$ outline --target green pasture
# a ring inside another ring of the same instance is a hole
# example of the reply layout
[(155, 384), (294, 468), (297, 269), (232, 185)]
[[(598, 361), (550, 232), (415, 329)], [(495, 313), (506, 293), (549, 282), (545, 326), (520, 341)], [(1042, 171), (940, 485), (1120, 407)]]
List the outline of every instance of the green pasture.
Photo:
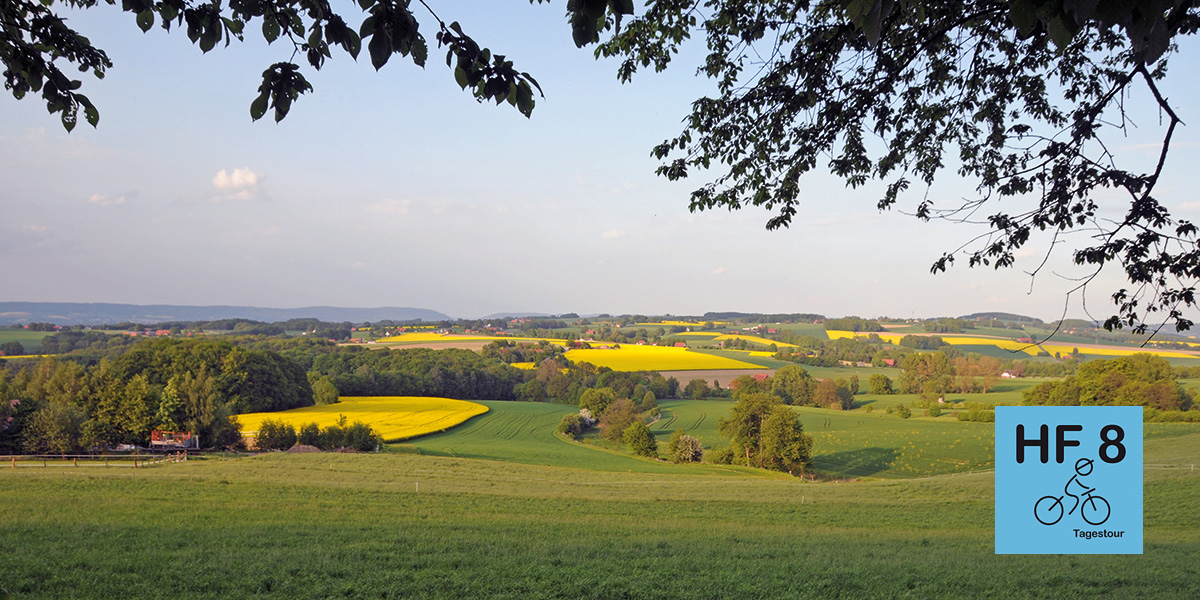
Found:
[[(731, 468), (705, 465), (680, 466), (638, 457), (626, 452), (612, 451), (569, 440), (556, 434), (556, 428), (564, 415), (578, 411), (578, 407), (554, 404), (495, 401), (479, 401), (489, 407), (489, 411), (453, 429), (393, 446), (398, 451), (415, 451), (427, 455), (480, 459), (538, 465), (605, 471), (680, 473), (728, 472)], [(747, 469), (732, 469), (745, 474), (762, 475), (759, 471)], [(727, 413), (730, 403), (711, 403), (722, 405)]]
[(808, 483), (784, 476), (776, 478), (583, 470), (415, 454), (271, 454), (232, 460), (198, 460), (144, 469), (58, 466), (0, 469), (0, 588), (15, 599), (219, 598), (492, 598), (496, 599), (721, 598), (1200, 598), (1200, 535), (1200, 474), (1180, 466), (1200, 454), (1200, 433), (1146, 441), (1145, 479), (1145, 553), (1141, 555), (994, 555), (992, 474), (988, 473), (907, 480)]
[[(765, 356), (752, 356), (749, 352), (732, 350), (702, 349), (691, 348), (693, 352), (713, 355), (740, 361), (760, 366), (767, 369), (777, 369), (794, 363), (777, 360), (773, 358)], [(689, 346), (694, 342), (689, 339)]]
[(22, 329), (14, 329), (0, 328), (0, 344), (12, 341), (16, 341), (22, 344), (27, 354), (36, 354), (41, 352), (41, 345), (42, 339), (51, 333), (39, 331), (33, 331)]
[(824, 325), (819, 324), (803, 323), (796, 323), (794, 324), (782, 324), (778, 325), (772, 324), (763, 324), (769, 328), (776, 328), (780, 330), (785, 330), (793, 332), (797, 334), (812, 337), (821, 340), (829, 340)]
[(901, 419), (897, 416), (875, 413), (843, 412), (804, 407), (798, 409), (806, 430), (813, 438), (814, 459), (813, 467), (818, 473), (843, 477), (873, 477), (906, 478), (994, 469), (994, 423), (959, 422), (953, 417)]
[(799, 365), (816, 379), (844, 379), (848, 381), (853, 374), (859, 377), (861, 390), (867, 389), (867, 383), (870, 376), (874, 374), (883, 374), (891, 378), (895, 386), (899, 382), (900, 370), (895, 368), (877, 367), (851, 367), (845, 366), (827, 367)]

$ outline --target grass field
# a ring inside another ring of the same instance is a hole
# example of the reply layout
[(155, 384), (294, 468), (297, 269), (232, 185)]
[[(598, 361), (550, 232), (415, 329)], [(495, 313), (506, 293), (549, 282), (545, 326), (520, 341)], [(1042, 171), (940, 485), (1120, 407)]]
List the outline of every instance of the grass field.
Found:
[(0, 328), (0, 344), (12, 341), (16, 341), (22, 344), (26, 354), (36, 354), (41, 352), (41, 342), (43, 338), (52, 334), (47, 332), (24, 330), (26, 329), (14, 329)]
[(622, 344), (619, 349), (574, 349), (566, 352), (566, 358), (576, 362), (585, 362), (619, 371), (662, 371), (685, 370), (735, 369), (754, 369), (760, 365), (701, 352), (694, 352), (684, 348), (649, 346), (641, 346), (630, 344)]
[[(993, 553), (993, 490), (991, 473), (859, 483), (804, 483), (788, 478), (750, 478), (738, 475), (607, 472), (401, 454), (358, 455), (274, 453), (246, 459), (192, 461), (147, 469), (55, 468), (0, 469), (0, 584), (14, 599), (176, 597), (201, 600), (216, 598), (742, 598), (1194, 598), (1200, 596), (1200, 534), (1200, 473), (1180, 468), (1152, 468), (1145, 471), (1145, 554), (1128, 556), (1081, 555), (999, 556)], [(1146, 441), (1146, 463), (1169, 465), (1200, 455), (1200, 434)]]
[[(821, 475), (836, 477), (882, 477), (889, 478), (927, 476), (992, 469), (993, 424), (960, 422), (951, 417), (902, 419), (880, 413), (844, 412), (804, 407), (796, 409), (807, 433), (813, 437), (814, 467)], [(732, 403), (716, 401), (669, 401), (661, 404), (664, 417), (650, 428), (664, 444), (677, 427), (698, 438), (710, 449), (729, 444), (718, 432), (718, 419), (727, 416)], [(1200, 426), (1194, 426), (1193, 430), (1200, 434)]]
[(780, 348), (785, 348), (796, 347), (795, 345), (757, 336), (737, 334), (722, 334), (714, 332), (685, 332), (681, 333), (672, 334), (668, 337), (681, 337), (690, 343), (694, 341), (705, 342), (712, 342), (714, 345), (727, 340), (743, 340), (749, 343), (764, 346), (769, 346), (773, 344)]
[(323, 428), (335, 424), (343, 415), (349, 424), (360, 420), (369, 425), (387, 441), (396, 441), (445, 430), (486, 412), (489, 408), (479, 403), (442, 398), (418, 397), (344, 397), (334, 404), (313, 406), (278, 412), (244, 414), (237, 416), (244, 433), (256, 432), (264, 420), (273, 419), (298, 427), (308, 423), (315, 423)]
[(636, 457), (628, 453), (612, 452), (568, 440), (554, 433), (563, 415), (579, 411), (577, 406), (517, 402), (483, 401), (491, 410), (487, 414), (451, 431), (414, 440), (396, 448), (430, 455), (491, 460), (535, 465), (603, 471), (669, 473), (716, 473), (737, 472), (744, 475), (763, 476), (763, 472), (747, 469), (703, 465), (681, 466)]
[[(960, 422), (948, 411), (943, 417), (902, 419), (882, 412), (836, 411), (804, 407), (796, 409), (807, 432), (814, 437), (814, 468), (821, 476), (840, 478), (894, 478), (921, 477), (992, 469), (993, 424)], [(491, 409), (488, 413), (450, 431), (413, 440), (396, 448), (433, 455), (592, 470), (673, 473), (704, 473), (727, 468), (704, 465), (682, 466), (644, 460), (623, 452), (614, 452), (592, 445), (571, 442), (553, 434), (561, 417), (577, 409), (562, 405), (513, 402), (483, 402)], [(718, 421), (728, 415), (732, 401), (669, 400), (661, 402), (662, 418), (649, 425), (663, 451), (671, 433), (677, 429), (699, 438), (707, 449), (726, 446), (729, 441), (718, 433)], [(1200, 424), (1147, 424), (1147, 437), (1200, 434)]]
[(774, 370), (794, 363), (772, 359), (773, 354), (769, 353), (756, 353), (748, 351), (734, 350), (698, 349), (692, 351), (695, 352), (735, 360), (768, 369)]

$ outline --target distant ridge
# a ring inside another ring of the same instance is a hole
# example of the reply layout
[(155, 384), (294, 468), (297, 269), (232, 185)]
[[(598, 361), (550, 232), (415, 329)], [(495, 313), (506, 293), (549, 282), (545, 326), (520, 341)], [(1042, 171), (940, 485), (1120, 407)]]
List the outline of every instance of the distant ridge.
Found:
[(958, 317), (963, 320), (975, 320), (979, 319), (986, 320), (996, 320), (1014, 322), (1022, 322), (1039, 323), (1043, 321), (1036, 318), (1017, 314), (1001, 312), (980, 312)]
[(449, 316), (434, 310), (406, 307), (353, 308), (323, 306), (296, 308), (273, 308), (238, 306), (141, 305), (102, 303), (4, 302), (0, 302), (0, 326), (17, 323), (46, 322), (58, 325), (95, 325), (128, 322), (148, 324), (172, 321), (206, 321), (239, 318), (268, 322), (284, 321), (295, 318), (313, 318), (329, 322), (375, 322), (384, 320), (403, 321), (416, 320), (433, 321), (452, 320)]
[(511, 318), (549, 318), (555, 316), (549, 313), (531, 312), (501, 312), (499, 313), (495, 313), (479, 318), (482, 320)]

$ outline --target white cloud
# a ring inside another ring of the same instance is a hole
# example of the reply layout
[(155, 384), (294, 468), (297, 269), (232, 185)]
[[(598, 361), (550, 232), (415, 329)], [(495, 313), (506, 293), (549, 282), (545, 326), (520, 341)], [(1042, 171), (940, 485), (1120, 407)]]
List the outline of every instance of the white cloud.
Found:
[(729, 271), (728, 267), (721, 266), (711, 272), (710, 271), (710, 275), (717, 276), (721, 275)]
[(240, 168), (227, 172), (224, 168), (216, 174), (212, 181), (213, 187), (220, 193), (212, 198), (214, 202), (237, 201), (253, 200), (259, 196), (259, 184), (260, 176), (248, 168)]
[(626, 235), (626, 232), (623, 230), (616, 229), (613, 229), (602, 232), (602, 238), (607, 239), (614, 239), (622, 237)]
[(112, 206), (125, 204), (127, 200), (124, 195), (115, 197), (105, 194), (93, 194), (88, 200), (89, 203), (101, 206)]

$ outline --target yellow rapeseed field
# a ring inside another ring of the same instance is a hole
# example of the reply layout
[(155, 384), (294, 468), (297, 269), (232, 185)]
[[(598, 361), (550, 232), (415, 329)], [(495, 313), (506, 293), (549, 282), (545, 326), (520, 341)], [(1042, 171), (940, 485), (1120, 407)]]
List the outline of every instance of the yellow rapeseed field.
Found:
[(685, 348), (646, 346), (626, 344), (617, 349), (575, 349), (566, 352), (566, 358), (576, 362), (585, 362), (610, 368), (616, 371), (663, 371), (686, 370), (735, 369), (761, 369), (761, 366), (733, 359), (690, 351)]
[[(963, 335), (949, 336), (942, 335), (942, 340), (949, 345), (991, 345), (1003, 349), (1023, 352), (1029, 355), (1037, 355), (1042, 349), (1051, 354), (1058, 353), (1064, 355), (1069, 354), (1077, 347), (1082, 355), (1125, 356), (1146, 353), (1152, 353), (1162, 357), (1175, 358), (1197, 358), (1197, 356), (1177, 351), (1167, 351), (1150, 348), (1102, 347), (1082, 347), (1070, 344), (1054, 343), (1046, 343), (1035, 345), (1002, 338), (967, 336)], [(856, 336), (867, 337), (871, 333), (830, 330), (826, 332), (830, 339), (852, 338)], [(897, 345), (904, 334), (874, 333), (882, 339)]]
[(469, 401), (429, 397), (388, 397), (344, 397), (336, 404), (307, 407), (279, 412), (242, 414), (237, 417), (244, 433), (256, 432), (263, 421), (267, 419), (279, 420), (297, 427), (314, 422), (323, 428), (334, 424), (343, 414), (349, 423), (360, 421), (372, 426), (388, 443), (445, 430), (489, 410), (487, 406)]

